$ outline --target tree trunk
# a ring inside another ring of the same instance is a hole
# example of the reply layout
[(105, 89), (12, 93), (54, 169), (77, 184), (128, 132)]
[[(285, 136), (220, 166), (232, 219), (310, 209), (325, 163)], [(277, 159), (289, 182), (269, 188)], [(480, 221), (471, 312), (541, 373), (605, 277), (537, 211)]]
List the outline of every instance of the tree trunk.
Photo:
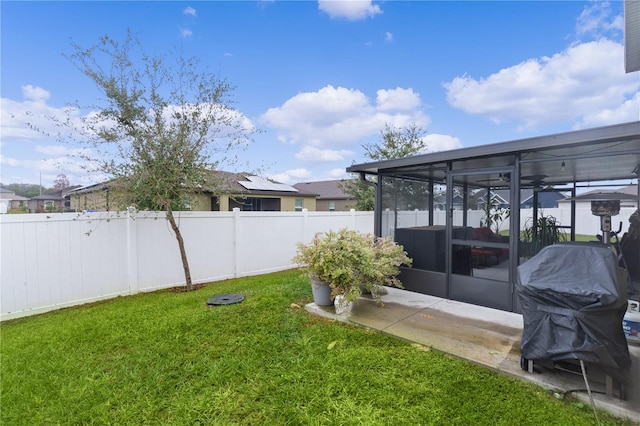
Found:
[(179, 228), (175, 220), (170, 204), (167, 204), (166, 211), (168, 220), (173, 230), (177, 240), (180, 250), (181, 257), (185, 276), (186, 284), (186, 291), (190, 291), (193, 289), (189, 266), (186, 252), (183, 239)]

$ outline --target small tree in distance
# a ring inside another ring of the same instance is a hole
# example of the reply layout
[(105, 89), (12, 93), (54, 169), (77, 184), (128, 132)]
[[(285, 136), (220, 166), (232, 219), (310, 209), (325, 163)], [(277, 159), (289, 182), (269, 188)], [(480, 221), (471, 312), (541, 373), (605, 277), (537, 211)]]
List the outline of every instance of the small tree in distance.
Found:
[(373, 211), (375, 208), (374, 199), (375, 201), (375, 193), (373, 187), (364, 183), (358, 178), (352, 179), (344, 179), (339, 184), (340, 189), (345, 193), (351, 195), (355, 200), (355, 206), (351, 206), (356, 210), (361, 211)]
[(97, 171), (112, 178), (110, 185), (111, 193), (119, 196), (111, 202), (117, 203), (119, 208), (134, 206), (139, 209), (164, 211), (179, 246), (185, 277), (187, 292), (193, 288), (184, 241), (173, 211), (181, 209), (189, 194), (204, 187), (215, 192), (215, 182), (211, 182), (210, 171), (226, 160), (232, 148), (246, 144), (255, 129), (245, 124), (240, 113), (232, 107), (229, 97), (232, 87), (225, 81), (208, 72), (200, 72), (196, 58), (186, 58), (180, 54), (162, 57), (147, 55), (135, 36), (129, 31), (124, 42), (119, 42), (107, 36), (100, 38), (99, 44), (86, 48), (72, 43), (74, 52), (68, 58), (82, 73), (93, 81), (103, 96), (103, 104), (92, 107), (94, 112), (83, 117), (80, 124), (71, 119), (62, 124), (73, 129), (74, 135), (60, 137), (78, 143), (87, 143), (91, 148), (81, 152), (91, 171)]
[[(427, 147), (426, 143), (423, 138), (424, 133), (423, 128), (414, 123), (402, 127), (393, 127), (385, 123), (385, 129), (381, 131), (380, 140), (376, 143), (370, 143), (362, 146), (365, 152), (365, 156), (370, 160), (377, 161), (401, 158), (422, 153)], [(356, 199), (356, 210), (374, 210), (375, 205), (374, 200), (375, 196), (373, 188), (357, 179), (341, 181), (340, 187), (344, 191)]]
[(378, 161), (408, 157), (409, 156), (418, 154), (425, 151), (427, 147), (426, 143), (423, 138), (424, 134), (423, 128), (415, 123), (412, 123), (403, 127), (395, 127), (385, 124), (385, 128), (381, 133), (381, 140), (377, 143), (371, 143), (363, 145), (366, 157), (374, 161)]

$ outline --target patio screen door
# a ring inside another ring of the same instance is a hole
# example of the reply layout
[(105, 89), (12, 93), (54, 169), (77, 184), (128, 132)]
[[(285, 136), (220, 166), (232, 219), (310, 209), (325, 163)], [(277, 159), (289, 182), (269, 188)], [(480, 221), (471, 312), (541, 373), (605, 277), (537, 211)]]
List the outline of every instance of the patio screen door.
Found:
[(451, 172), (448, 181), (450, 189), (447, 200), (448, 206), (447, 226), (449, 246), (448, 259), (448, 298), (503, 310), (511, 311), (513, 307), (513, 293), (510, 256), (510, 235), (509, 230), (512, 168), (501, 169), (479, 170), (460, 172)]

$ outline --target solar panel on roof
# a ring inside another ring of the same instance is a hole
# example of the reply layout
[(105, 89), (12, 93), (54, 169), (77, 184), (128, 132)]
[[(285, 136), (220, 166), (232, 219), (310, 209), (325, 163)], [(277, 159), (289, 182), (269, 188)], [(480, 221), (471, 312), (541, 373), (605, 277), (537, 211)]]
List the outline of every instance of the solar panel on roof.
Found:
[(246, 176), (247, 181), (239, 181), (238, 183), (247, 189), (252, 190), (282, 191), (291, 192), (298, 192), (297, 188), (284, 184), (280, 183), (272, 182), (266, 179), (256, 176)]

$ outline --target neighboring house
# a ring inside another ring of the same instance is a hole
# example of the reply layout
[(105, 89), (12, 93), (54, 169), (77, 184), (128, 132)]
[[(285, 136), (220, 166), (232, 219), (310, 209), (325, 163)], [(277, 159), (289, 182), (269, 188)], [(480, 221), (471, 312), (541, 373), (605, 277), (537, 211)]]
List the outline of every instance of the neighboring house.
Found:
[(28, 208), (30, 213), (64, 212), (68, 212), (73, 211), (71, 207), (70, 194), (76, 189), (82, 186), (76, 185), (61, 190), (32, 197), (28, 202)]
[(9, 212), (10, 210), (19, 209), (24, 209), (26, 214), (28, 198), (20, 196), (15, 194), (15, 192), (4, 188), (0, 188), (0, 214), (4, 214)]
[[(440, 190), (434, 194), (434, 209), (442, 211), (446, 209), (446, 192)], [(452, 206), (454, 210), (462, 210), (464, 205), (464, 197), (458, 192), (454, 192), (453, 197), (453, 201)]]
[[(565, 191), (552, 190), (552, 187), (547, 187), (537, 191), (537, 200), (538, 208), (555, 208), (559, 207), (558, 202), (566, 198), (569, 194)], [(521, 189), (520, 200), (520, 205), (522, 209), (533, 208), (534, 198), (534, 189), (530, 188)], [(509, 190), (497, 190), (491, 192), (494, 194), (501, 200), (500, 205), (508, 208), (510, 200), (510, 194)]]
[[(638, 185), (630, 185), (617, 189), (613, 189), (609, 190), (605, 189), (599, 189), (583, 193), (575, 197), (576, 208), (585, 208), (590, 209), (592, 200), (599, 198), (612, 200), (619, 199), (620, 201), (620, 208), (638, 209)], [(560, 205), (569, 205), (571, 201), (569, 198), (560, 201)]]
[[(210, 179), (211, 184), (209, 188), (205, 187), (195, 190), (187, 199), (183, 200), (183, 210), (202, 211), (231, 211), (235, 208), (245, 211), (301, 211), (305, 209), (313, 212), (316, 208), (316, 194), (303, 191), (288, 185), (247, 173), (235, 173), (220, 171), (211, 172)], [(94, 210), (99, 211), (106, 211), (121, 208), (116, 202), (118, 187), (110, 181), (74, 190), (71, 197), (71, 208), (76, 211)]]
[[(347, 211), (354, 206), (356, 201), (354, 197), (343, 192), (340, 187), (341, 180), (330, 180), (326, 181), (304, 182), (292, 185), (297, 189), (317, 193), (316, 211)], [(562, 199), (567, 195), (562, 193), (552, 192), (540, 192), (538, 200), (539, 207), (557, 207), (557, 200)], [(470, 199), (468, 208), (482, 210), (485, 208), (486, 200), (486, 191), (476, 191)], [(495, 204), (505, 208), (509, 206), (510, 195), (508, 190), (496, 190), (491, 192), (491, 196)], [(444, 210), (446, 203), (446, 193), (441, 190), (437, 190), (434, 196), (434, 208), (437, 210)], [(522, 191), (522, 202), (523, 208), (531, 207), (533, 200), (533, 189), (527, 189)], [(454, 209), (459, 210), (463, 209), (463, 197), (460, 192), (456, 191), (453, 196), (453, 205)]]
[(348, 211), (355, 206), (356, 202), (354, 197), (344, 192), (341, 188), (341, 184), (342, 180), (328, 180), (324, 181), (304, 182), (294, 184), (293, 187), (302, 192), (309, 193), (313, 193), (317, 195), (316, 202), (316, 211)]
[[(559, 208), (559, 202), (564, 199), (568, 196), (568, 192), (550, 191), (539, 191), (538, 194), (538, 208)], [(524, 194), (521, 197), (521, 208), (533, 208), (534, 201), (533, 190), (524, 190), (525, 191), (530, 191), (530, 195), (525, 197)]]
[[(220, 187), (222, 195), (208, 194), (199, 195), (200, 202), (209, 205), (211, 211), (231, 211), (236, 207), (243, 211), (301, 211), (305, 209), (313, 212), (317, 209), (315, 193), (299, 189), (292, 186), (250, 174), (225, 172), (217, 171), (214, 178), (222, 182)], [(208, 210), (203, 208), (195, 208), (199, 210)]]
[[(477, 190), (472, 192), (468, 198), (466, 208), (474, 210), (484, 210), (486, 205), (486, 190)], [(435, 210), (445, 210), (447, 201), (447, 196), (446, 191), (441, 188), (434, 191), (434, 206)], [(453, 190), (452, 206), (454, 210), (462, 210), (465, 208), (463, 192), (461, 188), (458, 187)], [(491, 197), (494, 205), (503, 206), (505, 202), (501, 195), (501, 191), (491, 191)], [(506, 201), (506, 205), (508, 205), (508, 201)]]

